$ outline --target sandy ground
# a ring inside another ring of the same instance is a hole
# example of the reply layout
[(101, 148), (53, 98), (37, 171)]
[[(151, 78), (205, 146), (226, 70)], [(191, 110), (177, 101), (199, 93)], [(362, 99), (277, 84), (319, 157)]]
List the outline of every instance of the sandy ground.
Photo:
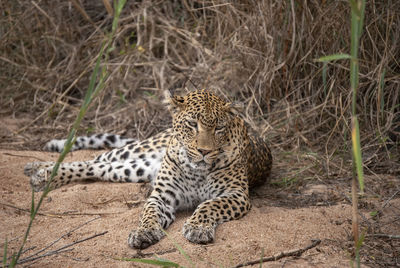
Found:
[[(274, 262), (264, 263), (265, 267), (348, 267), (350, 263), (351, 208), (348, 202), (342, 198), (337, 185), (315, 184), (301, 188), (300, 192), (287, 192), (267, 184), (256, 190), (252, 197), (253, 209), (242, 219), (222, 224), (217, 229), (215, 243), (208, 245), (191, 244), (182, 236), (181, 231), (184, 221), (191, 212), (178, 213), (177, 220), (167, 230), (170, 235), (157, 244), (139, 252), (127, 246), (127, 238), (130, 231), (137, 226), (140, 213), (148, 188), (140, 184), (117, 184), (97, 182), (89, 182), (84, 184), (69, 185), (53, 191), (47, 196), (31, 230), (22, 259), (35, 254), (36, 257), (56, 250), (64, 246), (95, 235), (100, 235), (66, 248), (65, 252), (45, 257), (23, 264), (27, 267), (142, 267), (146, 265), (117, 260), (123, 258), (141, 257), (167, 259), (188, 267), (190, 263), (177, 249), (173, 241), (182, 247), (195, 267), (232, 267), (244, 262), (259, 259), (261, 255), (270, 256), (284, 252), (306, 247), (315, 239), (322, 240), (318, 246), (306, 251), (299, 257), (286, 257)], [(0, 155), (0, 189), (1, 193), (0, 216), (0, 240), (3, 249), (5, 238), (9, 241), (9, 254), (16, 252), (28, 223), (31, 200), (31, 192), (28, 179), (23, 173), (23, 167), (27, 162), (56, 160), (57, 154), (31, 151), (1, 150)], [(70, 154), (65, 161), (91, 159), (100, 152), (96, 151), (82, 151)], [(36, 193), (35, 198), (37, 204), (40, 195)]]

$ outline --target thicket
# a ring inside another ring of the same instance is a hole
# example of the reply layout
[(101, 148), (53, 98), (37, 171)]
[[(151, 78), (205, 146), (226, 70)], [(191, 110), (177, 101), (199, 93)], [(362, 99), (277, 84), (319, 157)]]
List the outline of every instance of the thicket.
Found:
[[(80, 133), (108, 131), (143, 138), (167, 127), (168, 118), (160, 103), (163, 89), (170, 89), (179, 92), (196, 88), (210, 88), (226, 99), (245, 103), (244, 113), (249, 124), (266, 137), (277, 150), (304, 148), (324, 153), (328, 158), (352, 147), (349, 142), (352, 94), (348, 80), (349, 61), (339, 61), (327, 64), (326, 69), (316, 59), (322, 56), (349, 51), (350, 10), (347, 1), (281, 1), (275, 0), (253, 1), (128, 1), (120, 20), (121, 26), (116, 34), (116, 40), (106, 66), (111, 75), (105, 82), (106, 88), (86, 118)], [(26, 116), (32, 120), (14, 134), (22, 139), (26, 147), (38, 149), (52, 136), (61, 137), (76, 117), (88, 84), (105, 33), (111, 30), (112, 11), (104, 1), (39, 1), (5, 0), (0, 2), (0, 103), (2, 116)], [(365, 164), (376, 170), (388, 168), (383, 163), (392, 157), (393, 143), (398, 142), (400, 77), (400, 1), (367, 1), (365, 12), (365, 29), (360, 40), (359, 66), (360, 80), (357, 102)], [(42, 138), (31, 142), (31, 134)]]

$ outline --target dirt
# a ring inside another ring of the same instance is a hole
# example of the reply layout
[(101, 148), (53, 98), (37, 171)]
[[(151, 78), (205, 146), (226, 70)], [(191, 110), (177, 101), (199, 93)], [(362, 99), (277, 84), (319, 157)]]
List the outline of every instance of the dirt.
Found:
[[(272, 183), (253, 190), (251, 196), (253, 207), (246, 217), (217, 226), (215, 243), (207, 245), (192, 244), (183, 237), (181, 232), (184, 221), (190, 216), (190, 211), (178, 213), (176, 221), (167, 229), (168, 235), (158, 243), (142, 251), (134, 250), (127, 245), (128, 233), (137, 226), (141, 209), (148, 193), (148, 187), (144, 184), (117, 184), (97, 182), (90, 182), (69, 185), (52, 191), (44, 200), (29, 235), (21, 261), (32, 256), (41, 258), (24, 263), (23, 267), (143, 267), (147, 265), (120, 260), (124, 258), (166, 259), (187, 267), (231, 267), (250, 261), (257, 260), (262, 256), (267, 257), (307, 247), (315, 240), (322, 241), (317, 246), (307, 250), (299, 256), (290, 256), (262, 265), (272, 267), (348, 267), (352, 258), (351, 223), (351, 206), (349, 200), (350, 179), (345, 177), (332, 179), (323, 179), (319, 178), (292, 185), (277, 183), (286, 165), (276, 156), (277, 161), (273, 168)], [(23, 173), (24, 166), (27, 162), (38, 161), (55, 161), (59, 154), (36, 151), (21, 151), (2, 149), (0, 153), (0, 189), (1, 193), (0, 206), (0, 242), (3, 249), (5, 238), (8, 242), (8, 257), (16, 252), (21, 244), (29, 221), (32, 194), (28, 179)], [(361, 223), (370, 232), (393, 234), (400, 233), (399, 219), (400, 203), (398, 192), (399, 178), (394, 176), (374, 176), (366, 177), (371, 192), (360, 199)], [(378, 266), (383, 263), (397, 264), (400, 246), (387, 238), (367, 237), (362, 252), (363, 265)], [(92, 159), (102, 151), (80, 151), (71, 153), (64, 161), (75, 161)], [(36, 193), (34, 198), (37, 205), (41, 193)], [(177, 249), (181, 246), (188, 258)], [(66, 246), (65, 251), (56, 251)]]

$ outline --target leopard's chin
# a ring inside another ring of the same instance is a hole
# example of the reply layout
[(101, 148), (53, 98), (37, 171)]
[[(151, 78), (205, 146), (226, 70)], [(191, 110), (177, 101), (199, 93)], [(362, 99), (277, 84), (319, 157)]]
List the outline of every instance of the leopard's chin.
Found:
[(206, 170), (210, 168), (211, 166), (212, 165), (203, 160), (199, 160), (197, 161), (190, 161), (190, 163), (189, 164), (192, 169), (199, 170)]
[(208, 166), (210, 165), (203, 160), (202, 160), (197, 163), (198, 167), (203, 168)]

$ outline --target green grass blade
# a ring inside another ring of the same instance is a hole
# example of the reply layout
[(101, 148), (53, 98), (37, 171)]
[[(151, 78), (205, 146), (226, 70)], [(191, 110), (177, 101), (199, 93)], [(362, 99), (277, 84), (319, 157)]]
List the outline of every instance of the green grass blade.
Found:
[(364, 176), (363, 171), (362, 158), (360, 142), (359, 124), (358, 121), (357, 116), (353, 116), (352, 121), (352, 139), (353, 155), (354, 157), (357, 174), (357, 175), (361, 193), (362, 192), (364, 191)]
[(167, 237), (174, 245), (182, 255), (186, 258), (189, 263), (190, 263), (191, 267), (195, 267), (191, 259), (183, 249), (177, 242), (172, 239), (166, 231), (162, 229), (165, 234)]
[(34, 192), (32, 188), (32, 193), (31, 204), (30, 217), (32, 218), (34, 213), (35, 207)]
[(7, 256), (8, 246), (8, 241), (6, 236), (4, 245), (3, 258), (3, 267), (6, 267)]
[(351, 8), (355, 13), (357, 17), (361, 17), (360, 11), (357, 5), (358, 0), (349, 0), (349, 1)]
[(126, 3), (126, 0), (121, 0), (119, 1), (114, 1), (114, 19), (112, 25), (112, 34), (114, 34), (117, 28), (120, 15), (123, 8)]
[(355, 115), (356, 113), (356, 99), (358, 88), (358, 65), (357, 52), (355, 52), (351, 54), (355, 54), (355, 58), (351, 59), (350, 64), (350, 83), (352, 94), (352, 114)]
[(334, 54), (321, 57), (317, 59), (317, 61), (322, 62), (328, 62), (336, 60), (349, 59), (351, 59), (351, 56), (349, 54), (341, 53), (337, 53), (339, 54)]
[(92, 96), (94, 87), (95, 87), (97, 77), (99, 73), (100, 64), (101, 62), (101, 58), (104, 53), (104, 50), (106, 45), (107, 44), (103, 43), (99, 53), (99, 55), (96, 61), (96, 64), (90, 79), (88, 88), (85, 95), (83, 105), (81, 105), (86, 107), (89, 106), (90, 102), (90, 96)]
[(353, 213), (353, 232), (355, 244), (355, 251), (356, 256), (355, 260), (358, 268), (360, 265), (359, 251), (363, 242), (363, 238), (360, 239), (358, 233), (358, 198), (356, 194), (356, 174), (357, 176), (360, 190), (362, 194), (364, 190), (363, 168), (362, 161), (359, 127), (357, 116), (357, 94), (359, 82), (359, 63), (358, 59), (359, 43), (363, 25), (365, 5), (365, 0), (349, 0), (351, 7), (351, 44), (350, 53), (351, 57), (350, 64), (350, 85), (352, 93), (352, 127), (351, 131), (353, 155), (352, 159), (353, 161), (352, 197)]
[(365, 230), (361, 235), (356, 245), (355, 250), (355, 258), (357, 266), (357, 268), (360, 268), (360, 250), (365, 238), (366, 234)]
[(356, 113), (356, 97), (358, 88), (359, 76), (358, 50), (359, 45), (359, 41), (362, 31), (364, 17), (365, 5), (365, 0), (350, 0), (351, 10), (351, 48), (350, 77), (351, 89), (353, 93), (352, 104), (352, 114), (355, 115)]
[(164, 267), (178, 267), (176, 268), (182, 267), (178, 264), (167, 260), (160, 260), (148, 259), (130, 258), (121, 258), (123, 259), (118, 259), (120, 260), (134, 262), (147, 264)]
[(363, 30), (363, 26), (365, 14), (365, 9), (366, 1), (364, 0), (360, 0), (360, 4), (359, 15), (360, 19), (359, 17), (358, 35), (359, 39), (361, 37)]

